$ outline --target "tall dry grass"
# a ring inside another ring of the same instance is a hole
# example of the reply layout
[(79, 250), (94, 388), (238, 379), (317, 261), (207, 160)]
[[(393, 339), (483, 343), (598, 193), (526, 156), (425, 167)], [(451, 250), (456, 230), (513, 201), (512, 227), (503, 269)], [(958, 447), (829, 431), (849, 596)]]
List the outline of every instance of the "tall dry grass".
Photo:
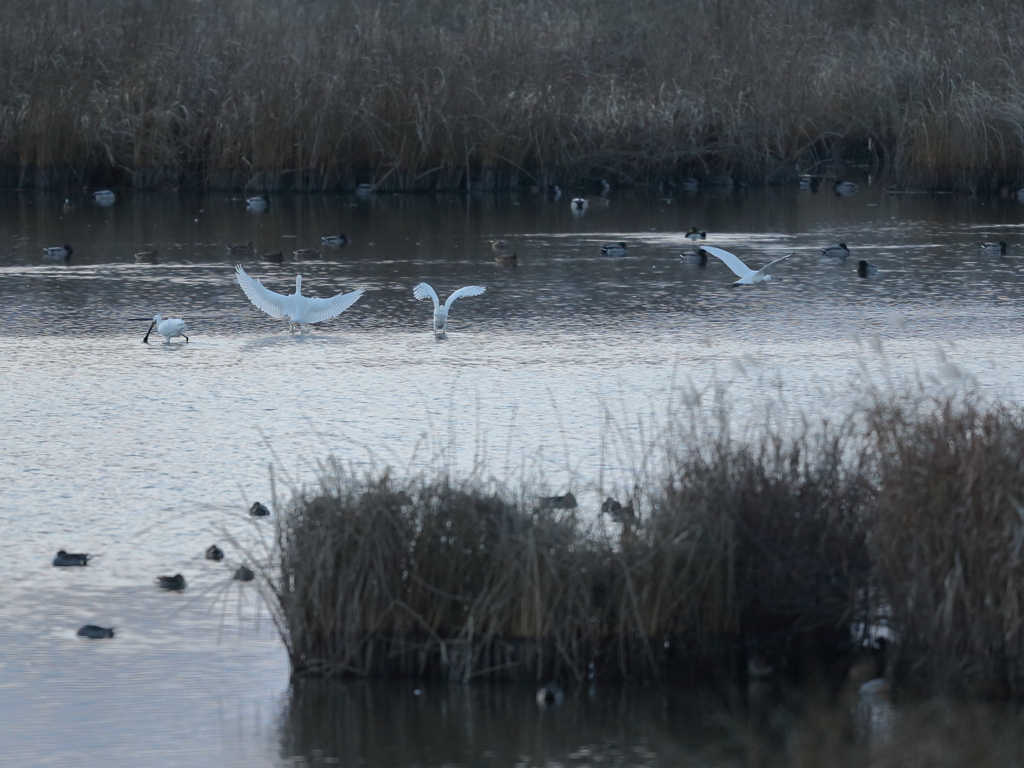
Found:
[(610, 525), (592, 511), (543, 508), (536, 496), (477, 479), (457, 483), (446, 473), (399, 482), (388, 473), (361, 478), (337, 464), (328, 464), (318, 487), (295, 496), (277, 521), (277, 535), (261, 573), (262, 586), (297, 673), (434, 676), (463, 681), (484, 678), (587, 680), (593, 676), (646, 680), (743, 677), (751, 659), (768, 660), (783, 675), (849, 690), (848, 668), (869, 654), (871, 636), (890, 637), (887, 672), (895, 683), (918, 690), (1020, 697), (1024, 682), (1024, 408), (959, 396), (940, 400), (883, 400), (837, 424), (823, 423), (792, 434), (771, 426), (737, 437), (720, 424), (672, 431), (656, 474), (637, 485), (632, 501), (642, 513), (639, 522)]
[(537, 499), (473, 481), (458, 485), (445, 477), (397, 484), (389, 474), (363, 479), (332, 463), (315, 491), (297, 496), (279, 523), (273, 570), (264, 574), (276, 601), (276, 614), (297, 671), (366, 675), (437, 675), (464, 681), (479, 677), (585, 680), (593, 675), (652, 680), (742, 672), (749, 654), (764, 653), (795, 659), (789, 670), (798, 676), (825, 669), (828, 659), (849, 651), (857, 597), (868, 585), (862, 519), (874, 492), (861, 467), (843, 463), (852, 432), (826, 426), (789, 440), (771, 434), (755, 445), (731, 441), (727, 432), (714, 432), (690, 446), (678, 446), (667, 479), (644, 493), (648, 512), (640, 525), (617, 527), (611, 536), (601, 523), (568, 510), (542, 508)]
[(879, 457), (879, 497), (870, 525), (872, 571), (898, 633), (899, 675), (914, 686), (1019, 698), (1024, 689), (1024, 412), (1018, 407), (986, 405), (968, 398), (926, 404), (891, 403), (874, 409), (869, 418)]
[(622, 183), (691, 174), (706, 178), (725, 173), (748, 182), (773, 182), (839, 159), (886, 160), (903, 182), (961, 188), (992, 187), (1024, 180), (1023, 19), (1015, 2), (780, 0), (654, 0), (627, 4), (598, 0), (574, 3), (423, 0), (399, 4), (310, 0), (180, 0), (10, 0), (0, 5), (0, 180), (7, 184), (132, 183), (140, 187), (185, 184), (262, 189), (338, 189), (369, 181), (387, 189), (449, 189), (477, 181), (485, 189), (530, 182), (611, 178)]

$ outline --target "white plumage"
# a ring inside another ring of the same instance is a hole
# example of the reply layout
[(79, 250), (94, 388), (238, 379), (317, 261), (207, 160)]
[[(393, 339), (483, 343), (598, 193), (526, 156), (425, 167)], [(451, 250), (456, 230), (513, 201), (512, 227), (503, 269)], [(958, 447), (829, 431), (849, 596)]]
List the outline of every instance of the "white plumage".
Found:
[(239, 264), (236, 268), (236, 278), (243, 291), (254, 306), (274, 318), (288, 318), (290, 327), (297, 324), (304, 333), (310, 324), (325, 321), (342, 313), (356, 302), (364, 294), (364, 289), (360, 288), (346, 294), (342, 293), (326, 299), (301, 296), (301, 275), (297, 275), (295, 293), (288, 295), (278, 294), (263, 286), (261, 282), (247, 275)]
[(433, 326), (435, 335), (445, 334), (448, 315), (451, 306), (456, 299), (463, 297), (476, 296), (485, 292), (485, 287), (479, 286), (467, 286), (454, 291), (442, 306), (439, 301), (437, 294), (429, 284), (419, 283), (413, 290), (414, 296), (417, 300), (430, 297), (434, 303)]
[(711, 246), (703, 246), (704, 250), (723, 261), (740, 279), (733, 283), (734, 286), (755, 284), (772, 278), (768, 273), (769, 268), (781, 261), (790, 257), (793, 252), (773, 261), (756, 271), (748, 267), (735, 255), (722, 249)]
[(186, 326), (185, 322), (179, 318), (171, 318), (163, 319), (159, 314), (154, 316), (152, 323), (143, 340), (144, 343), (148, 343), (148, 338), (154, 327), (157, 329), (158, 334), (165, 337), (165, 343), (169, 344), (172, 338), (182, 336), (188, 344), (188, 338), (185, 334)]

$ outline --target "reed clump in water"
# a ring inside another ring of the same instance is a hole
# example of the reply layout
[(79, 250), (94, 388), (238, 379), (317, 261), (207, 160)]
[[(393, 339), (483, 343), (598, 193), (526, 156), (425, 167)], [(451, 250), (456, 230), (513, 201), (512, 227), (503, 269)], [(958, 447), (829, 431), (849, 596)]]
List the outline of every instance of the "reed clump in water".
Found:
[(591, 675), (651, 680), (734, 673), (745, 655), (764, 652), (805, 661), (790, 668), (794, 676), (815, 673), (815, 654), (848, 651), (856, 596), (868, 579), (862, 522), (873, 491), (857, 462), (852, 468), (841, 460), (849, 450), (850, 430), (826, 427), (789, 440), (773, 434), (753, 443), (733, 442), (725, 430), (678, 449), (665, 482), (648, 495), (650, 510), (643, 521), (610, 537), (596, 524), (585, 524), (574, 510), (540, 509), (535, 497), (515, 497), (506, 490), (454, 484), (446, 479), (397, 485), (389, 475), (361, 480), (333, 464), (315, 494), (297, 497), (279, 524), (277, 554), (281, 575), (269, 574), (278, 602), (279, 622), (297, 672), (369, 675), (435, 675), (465, 681), (481, 676), (585, 681)]
[(1024, 690), (1024, 473), (1024, 414), (1019, 407), (983, 404), (972, 398), (943, 400), (927, 406), (893, 403), (878, 406), (869, 416), (879, 459), (879, 501), (869, 523), (873, 577), (885, 598), (898, 641), (897, 673), (903, 682), (919, 688), (1019, 697)]
[(445, 480), (398, 486), (387, 476), (361, 482), (335, 465), (316, 496), (297, 499), (279, 527), (280, 587), (277, 591), (285, 637), (296, 670), (323, 673), (436, 675), (465, 681), (480, 675), (520, 676), (525, 669), (567, 676), (587, 667), (594, 635), (588, 566), (596, 560), (573, 514), (564, 511), (524, 509), (495, 492), (454, 485)]
[(746, 181), (774, 182), (839, 158), (888, 161), (904, 183), (963, 188), (992, 188), (1024, 180), (1024, 84), (1024, 18), (1012, 0), (965, 5), (954, 0), (873, 2), (781, 0), (623, 4), (608, 0), (572, 5), (542, 0), (510, 5), (481, 0), (453, 4), (440, 0), (384, 5), (366, 0), (341, 4), (298, 0), (153, 3), (149, 0), (7, 0), (0, 9), (0, 161), (6, 184), (129, 183), (142, 188), (195, 183), (220, 188), (334, 190), (371, 182), (383, 189), (507, 188), (523, 181), (636, 180), (693, 175), (708, 180), (727, 174)]
[(827, 424), (788, 439), (772, 431), (755, 440), (735, 441), (724, 428), (707, 439), (684, 443), (654, 500), (652, 511), (638, 536), (633, 576), (648, 634), (678, 640), (690, 652), (712, 659), (730, 643), (742, 659), (787, 660), (790, 675), (798, 677), (827, 674), (840, 655), (851, 650), (851, 622), (855, 618), (856, 596), (868, 582), (868, 565), (864, 523), (875, 496), (862, 443), (858, 445), (850, 422), (835, 428)]

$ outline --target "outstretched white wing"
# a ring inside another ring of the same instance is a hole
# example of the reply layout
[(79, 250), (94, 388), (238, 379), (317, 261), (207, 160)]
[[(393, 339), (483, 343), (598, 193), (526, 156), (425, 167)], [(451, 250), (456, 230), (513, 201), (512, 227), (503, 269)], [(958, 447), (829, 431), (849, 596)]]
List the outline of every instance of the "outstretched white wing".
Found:
[(445, 303), (445, 309), (449, 308), (455, 300), (462, 297), (475, 296), (479, 295), (485, 292), (485, 287), (479, 286), (466, 286), (455, 291), (449, 296)]
[(307, 303), (307, 309), (305, 313), (305, 319), (307, 323), (321, 322), (339, 315), (356, 302), (364, 294), (364, 289), (360, 288), (352, 292), (345, 294), (339, 294), (328, 299), (305, 297), (301, 300)]
[(796, 252), (792, 252), (769, 263), (757, 271), (757, 274), (764, 275), (768, 274), (768, 270), (774, 265), (792, 256)]
[(269, 290), (259, 281), (247, 275), (240, 265), (236, 265), (236, 278), (240, 286), (253, 305), (274, 318), (282, 318), (286, 315), (287, 297)]
[(705, 245), (703, 249), (712, 255), (723, 261), (737, 277), (742, 278), (755, 274), (755, 271), (746, 266), (737, 256), (729, 252), (719, 248)]
[(435, 291), (429, 284), (421, 283), (413, 288), (414, 298), (418, 300), (429, 296), (432, 300), (436, 311), (439, 305), (439, 300)]

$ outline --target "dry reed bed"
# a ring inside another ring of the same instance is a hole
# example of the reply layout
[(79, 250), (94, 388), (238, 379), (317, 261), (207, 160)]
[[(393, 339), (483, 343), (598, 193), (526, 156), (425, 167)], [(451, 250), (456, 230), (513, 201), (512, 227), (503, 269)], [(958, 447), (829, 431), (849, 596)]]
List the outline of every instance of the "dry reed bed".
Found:
[(746, 181), (773, 182), (838, 158), (885, 159), (907, 183), (963, 188), (992, 187), (1024, 180), (1024, 18), (1012, 0), (965, 4), (951, 0), (846, 3), (839, 0), (721, 0), (715, 2), (655, 0), (626, 6), (607, 0), (568, 4), (534, 0), (511, 5), (493, 2), (333, 3), (311, 0), (185, 0), (169, 4), (151, 0), (8, 0), (0, 12), (0, 160), (6, 184), (131, 183), (141, 187), (195, 183), (218, 187), (339, 189), (367, 180), (387, 189), (435, 189), (480, 182), (486, 187), (609, 176), (622, 183), (690, 174), (709, 179), (725, 172)]
[(769, 427), (739, 441), (723, 426), (676, 432), (666, 445), (662, 477), (639, 487), (632, 501), (645, 511), (637, 525), (611, 525), (574, 510), (542, 508), (535, 497), (477, 480), (460, 484), (445, 476), (399, 483), (388, 474), (364, 478), (331, 463), (318, 488), (285, 504), (261, 578), (296, 672), (369, 676), (435, 676), (464, 681), (479, 678), (550, 679), (582, 682), (591, 676), (652, 680), (741, 676), (754, 655), (768, 659), (787, 675), (842, 687), (850, 664), (869, 652), (866, 625), (885, 626), (895, 641), (887, 666), (897, 682), (914, 688), (1018, 697), (1024, 679), (1024, 410), (960, 397), (923, 403), (884, 402), (834, 425), (826, 423), (786, 438)]

